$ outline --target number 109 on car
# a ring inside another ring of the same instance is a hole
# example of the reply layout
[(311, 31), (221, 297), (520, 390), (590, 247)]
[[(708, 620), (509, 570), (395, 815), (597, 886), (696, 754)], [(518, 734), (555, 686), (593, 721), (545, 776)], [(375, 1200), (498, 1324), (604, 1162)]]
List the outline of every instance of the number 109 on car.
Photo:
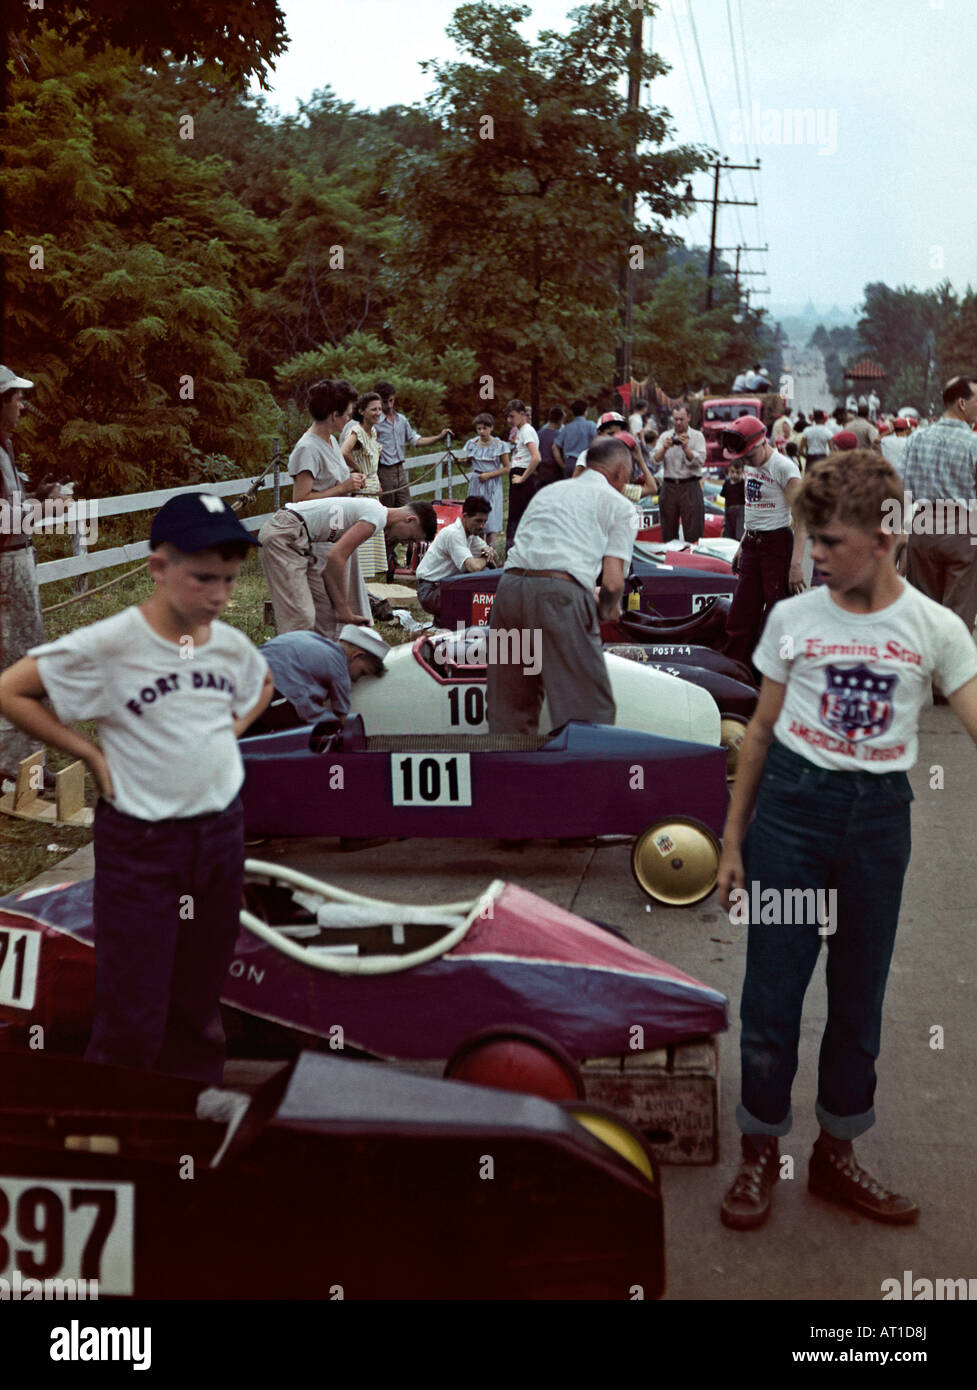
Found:
[(471, 791), (470, 758), (468, 754), (438, 754), (425, 752), (411, 754), (397, 753), (391, 754), (392, 784), (392, 805), (397, 806), (422, 807), (470, 807), (472, 803)]

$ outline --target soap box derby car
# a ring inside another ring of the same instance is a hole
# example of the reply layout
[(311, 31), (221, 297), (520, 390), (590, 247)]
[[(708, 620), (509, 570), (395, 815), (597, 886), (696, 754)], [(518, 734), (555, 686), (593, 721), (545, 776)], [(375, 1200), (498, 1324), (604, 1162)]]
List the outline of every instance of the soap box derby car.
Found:
[(694, 615), (678, 618), (668, 618), (629, 609), (615, 619), (599, 624), (603, 644), (637, 643), (658, 646), (666, 645), (685, 646), (689, 645), (719, 649), (725, 644), (728, 618), (732, 601), (724, 595), (717, 595), (707, 600)]
[[(732, 596), (738, 578), (720, 566), (720, 572), (694, 569), (682, 562), (675, 566), (634, 558), (629, 576), (632, 589), (640, 595), (640, 607), (644, 611), (671, 618), (684, 618), (692, 615), (712, 597), (718, 595)], [(488, 570), (473, 574), (461, 574), (440, 582), (441, 624), (451, 629), (487, 624), (495, 594), (504, 570)]]
[[(455, 732), (488, 733), (485, 693), (488, 661), (514, 657), (506, 635), (475, 627), (453, 633), (437, 631), (423, 634), (412, 643), (394, 647), (386, 658), (384, 680), (361, 679), (352, 687), (351, 712), (362, 717), (365, 734), (449, 734)], [(606, 666), (617, 710), (616, 724), (643, 732), (715, 745), (721, 742), (719, 713), (710, 691), (678, 682), (670, 672), (640, 667), (612, 653), (606, 656)], [(541, 663), (541, 646), (515, 654), (520, 661)], [(553, 726), (545, 700), (540, 715), (540, 728)]]
[[(540, 1030), (576, 1059), (634, 1056), (634, 1025), (640, 1025), (641, 1052), (718, 1033), (727, 1027), (726, 997), (616, 935), (513, 884), (495, 881), (471, 900), (432, 905), (394, 903), (358, 895), (280, 865), (248, 859), (240, 933), (221, 997), (226, 1006), (281, 1029), (283, 1034), (335, 1041), (335, 1025), (341, 1024), (341, 1045), (390, 1060), (447, 1059), (477, 1031), (505, 1025)], [(42, 1027), (45, 1046), (67, 1053), (83, 1051), (91, 1029), (95, 970), (91, 879), (0, 899), (0, 1018), (5, 1046), (27, 1047), (34, 1027)], [(240, 1020), (232, 1019), (231, 1042), (240, 1035)]]
[(41, 1297), (42, 1280), (98, 1280), (85, 1295), (172, 1299), (490, 1299), (659, 1297), (664, 1285), (663, 1216), (658, 1173), (640, 1138), (616, 1123), (634, 1143), (634, 1161), (601, 1140), (585, 1116), (541, 1098), (401, 1073), (392, 1068), (307, 1052), (279, 1068), (252, 1092), (96, 1064), (39, 1051), (0, 1053), (0, 1279), (20, 1297)]
[(655, 901), (689, 906), (712, 892), (718, 875), (719, 843), (727, 803), (725, 750), (717, 747), (658, 737), (628, 729), (573, 721), (546, 735), (366, 735), (361, 717), (350, 716), (340, 731), (327, 721), (323, 734), (307, 727), (248, 738), (240, 744), (247, 775), (242, 792), (246, 833), (251, 837), (292, 836), (484, 838), (492, 833), (511, 840), (633, 835), (632, 870), (641, 889)]

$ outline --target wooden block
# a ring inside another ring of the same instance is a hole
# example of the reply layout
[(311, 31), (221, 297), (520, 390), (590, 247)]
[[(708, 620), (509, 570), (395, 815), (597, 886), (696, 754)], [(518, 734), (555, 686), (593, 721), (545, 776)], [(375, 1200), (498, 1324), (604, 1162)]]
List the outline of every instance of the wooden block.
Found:
[(71, 823), (80, 811), (84, 809), (85, 787), (85, 768), (80, 759), (56, 774), (55, 799), (55, 812), (57, 823)]
[(0, 799), (0, 811), (16, 817), (52, 825), (64, 824), (89, 827), (93, 821), (93, 810), (84, 806), (84, 765), (79, 761), (56, 774), (56, 800), (52, 802), (41, 798), (38, 788), (43, 786), (43, 751), (20, 761), (16, 789)]
[(43, 788), (43, 775), (45, 760), (45, 754), (43, 750), (38, 751), (19, 762), (16, 787), (13, 794), (16, 806), (21, 812), (26, 813), (31, 802), (37, 799)]
[(643, 1071), (656, 1068), (664, 1072), (668, 1070), (669, 1049), (661, 1048), (651, 1051), (635, 1051), (625, 1054), (623, 1061), (623, 1070), (628, 1071), (636, 1070)]
[(675, 1072), (699, 1072), (709, 1075), (716, 1075), (718, 1071), (718, 1041), (714, 1038), (709, 1041), (676, 1045), (672, 1050), (671, 1070)]

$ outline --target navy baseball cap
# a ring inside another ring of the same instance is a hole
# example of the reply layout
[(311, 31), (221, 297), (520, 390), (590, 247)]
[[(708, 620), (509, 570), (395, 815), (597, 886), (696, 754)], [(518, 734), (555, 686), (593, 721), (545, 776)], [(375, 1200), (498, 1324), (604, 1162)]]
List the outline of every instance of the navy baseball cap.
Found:
[(260, 542), (244, 528), (234, 511), (219, 497), (207, 492), (181, 494), (169, 499), (155, 516), (151, 528), (150, 541), (151, 549), (165, 542), (188, 554), (234, 542), (258, 546)]

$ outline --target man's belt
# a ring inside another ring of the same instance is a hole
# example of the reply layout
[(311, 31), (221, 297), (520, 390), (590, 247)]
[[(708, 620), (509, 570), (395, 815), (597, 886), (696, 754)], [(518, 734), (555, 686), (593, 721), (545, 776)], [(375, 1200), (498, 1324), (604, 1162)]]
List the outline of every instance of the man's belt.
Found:
[(29, 536), (18, 540), (11, 544), (7, 544), (0, 540), (0, 554), (5, 554), (17, 552), (28, 548), (33, 545), (33, 540)]
[(674, 478), (664, 477), (662, 481), (674, 486), (690, 483), (701, 483), (702, 479), (702, 475), (692, 475), (684, 478)]
[(579, 581), (567, 572), (547, 569), (506, 568), (503, 573), (527, 577), (540, 577), (553, 578), (570, 582), (579, 585)]
[(747, 528), (744, 531), (744, 539), (749, 539), (757, 542), (761, 542), (766, 538), (770, 538), (780, 534), (785, 531), (790, 531), (791, 527), (781, 527), (779, 528), (764, 530), (758, 530)]

